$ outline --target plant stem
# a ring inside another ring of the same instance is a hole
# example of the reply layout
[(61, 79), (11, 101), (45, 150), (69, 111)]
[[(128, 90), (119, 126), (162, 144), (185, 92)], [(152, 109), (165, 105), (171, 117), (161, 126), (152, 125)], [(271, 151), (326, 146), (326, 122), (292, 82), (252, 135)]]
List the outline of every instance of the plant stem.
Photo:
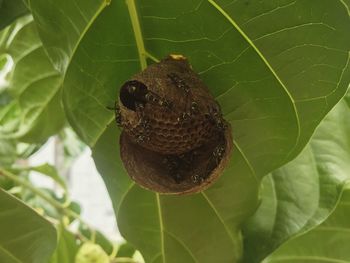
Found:
[(135, 2), (134, 0), (126, 0), (126, 4), (127, 4), (130, 17), (132, 24), (133, 29), (137, 47), (141, 68), (143, 70), (147, 67), (147, 63), (145, 55), (146, 53), (143, 40), (142, 33), (140, 25), (137, 11), (136, 7)]
[(44, 200), (59, 211), (60, 211), (66, 215), (74, 218), (79, 221), (83, 224), (90, 228), (92, 239), (93, 242), (95, 238), (95, 230), (86, 223), (78, 214), (73, 211), (69, 210), (64, 204), (62, 204), (51, 197), (40, 190), (38, 189), (30, 183), (22, 179), (8, 171), (1, 168), (0, 169), (0, 175), (2, 175), (10, 179), (20, 185), (28, 189), (35, 194)]
[(161, 61), (160, 60), (151, 54), (149, 52), (145, 51), (145, 56), (157, 63)]
[(23, 186), (31, 191), (43, 199), (56, 208), (59, 209), (63, 208), (63, 206), (57, 201), (50, 197), (46, 194), (33, 186), (33, 185), (28, 182), (9, 172), (0, 168), (0, 174)]
[(136, 261), (131, 258), (123, 257), (119, 257), (114, 259), (111, 261), (114, 263), (137, 263)]

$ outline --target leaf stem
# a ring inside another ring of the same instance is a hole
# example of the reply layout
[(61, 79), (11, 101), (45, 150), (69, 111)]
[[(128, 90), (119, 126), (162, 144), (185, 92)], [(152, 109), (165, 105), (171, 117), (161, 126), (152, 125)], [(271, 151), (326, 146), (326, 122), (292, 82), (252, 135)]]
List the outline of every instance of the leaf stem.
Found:
[(145, 51), (145, 56), (153, 61), (157, 63), (161, 61), (160, 60), (151, 54), (149, 52)]
[(28, 189), (46, 201), (54, 207), (58, 209), (62, 209), (63, 207), (59, 202), (50, 197), (46, 194), (33, 186), (33, 185), (28, 182), (9, 172), (0, 168), (0, 174), (6, 177), (19, 184)]
[(64, 204), (62, 204), (51, 197), (45, 193), (38, 189), (30, 183), (22, 179), (8, 171), (1, 168), (0, 169), (0, 175), (4, 176), (10, 179), (16, 183), (28, 189), (35, 194), (44, 200), (59, 211), (63, 212), (66, 216), (69, 216), (74, 218), (83, 224), (90, 228), (92, 239), (92, 241), (94, 241), (96, 234), (94, 229), (80, 217), (80, 215), (68, 209), (67, 208)]
[(113, 258), (112, 263), (138, 263), (131, 258), (125, 257), (124, 257), (118, 257), (114, 259)]
[(142, 33), (140, 25), (137, 11), (136, 7), (135, 2), (134, 0), (126, 0), (126, 4), (127, 4), (130, 17), (132, 24), (134, 34), (138, 51), (141, 68), (142, 70), (146, 68), (147, 64), (146, 57), (145, 58), (146, 53), (143, 40)]

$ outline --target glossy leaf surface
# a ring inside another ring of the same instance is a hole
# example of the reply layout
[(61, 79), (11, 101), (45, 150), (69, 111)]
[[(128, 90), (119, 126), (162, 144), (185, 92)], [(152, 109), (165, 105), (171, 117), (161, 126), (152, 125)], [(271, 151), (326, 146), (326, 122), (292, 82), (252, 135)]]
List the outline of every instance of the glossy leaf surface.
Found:
[(40, 216), (33, 210), (20, 201), (4, 191), (0, 187), (0, 262), (5, 263), (46, 263), (55, 249), (56, 243), (56, 230), (50, 223)]
[[(279, 1), (138, 1), (136, 8), (133, 1), (95, 1), (92, 5), (83, 1), (67, 2), (32, 0), (31, 5), (40, 35), (54, 63), (65, 74), (63, 101), (70, 124), (86, 143), (93, 147), (95, 162), (108, 187), (123, 235), (144, 255), (147, 262), (233, 262), (242, 256), (240, 225), (256, 208), (259, 183), (263, 176), (292, 159), (306, 144), (317, 125), (345, 93), (350, 79), (349, 69), (350, 25), (348, 8), (343, 1)], [(184, 54), (220, 103), (226, 118), (232, 125), (235, 147), (231, 163), (220, 180), (207, 191), (200, 194), (186, 197), (159, 196), (135, 186), (126, 175), (119, 157), (118, 140), (119, 132), (113, 123), (114, 115), (105, 108), (113, 105), (120, 86), (144, 65), (144, 52), (150, 57), (162, 58), (170, 53)], [(137, 17), (140, 22), (141, 34), (132, 23)], [(136, 41), (144, 43), (145, 50), (136, 45)], [(62, 36), (58, 42), (56, 36)]]
[(245, 254), (246, 262), (258, 262), (291, 237), (298, 235), (315, 227), (325, 220), (334, 210), (341, 195), (344, 183), (350, 179), (350, 109), (344, 99), (332, 110), (317, 129), (309, 144), (296, 159), (269, 175), (263, 180), (262, 203), (255, 215), (246, 225), (245, 238)]
[(350, 262), (350, 253), (347, 245), (350, 241), (350, 219), (350, 188), (347, 186), (337, 207), (333, 214), (321, 225), (307, 233), (296, 238), (286, 243), (270, 257), (263, 261), (265, 263), (269, 262), (304, 263), (334, 262), (341, 263), (345, 263)]
[(60, 103), (60, 89), (62, 80), (59, 72), (54, 69), (43, 48), (31, 18), (27, 16), (17, 21), (1, 33), (0, 48), (0, 54), (8, 57), (12, 62), (13, 66), (7, 76), (8, 83), (7, 88), (10, 98), (9, 102), (0, 109), (0, 138), (8, 139), (15, 138), (32, 143), (39, 143), (44, 141), (62, 127), (64, 120), (63, 110)]

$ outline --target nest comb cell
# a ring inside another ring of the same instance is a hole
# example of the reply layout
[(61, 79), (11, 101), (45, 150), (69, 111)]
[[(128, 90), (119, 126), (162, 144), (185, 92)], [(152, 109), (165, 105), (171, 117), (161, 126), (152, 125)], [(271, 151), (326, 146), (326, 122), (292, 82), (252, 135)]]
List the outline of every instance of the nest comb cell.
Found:
[(229, 160), (232, 147), (231, 129), (228, 123), (223, 119), (220, 107), (199, 77), (192, 69), (187, 59), (180, 55), (171, 55), (157, 63), (149, 66), (124, 83), (120, 90), (118, 104), (116, 111), (116, 121), (123, 129), (120, 138), (120, 148), (122, 161), (129, 176), (137, 183), (144, 188), (164, 194), (183, 194), (194, 193), (204, 190), (214, 182), (222, 173)]

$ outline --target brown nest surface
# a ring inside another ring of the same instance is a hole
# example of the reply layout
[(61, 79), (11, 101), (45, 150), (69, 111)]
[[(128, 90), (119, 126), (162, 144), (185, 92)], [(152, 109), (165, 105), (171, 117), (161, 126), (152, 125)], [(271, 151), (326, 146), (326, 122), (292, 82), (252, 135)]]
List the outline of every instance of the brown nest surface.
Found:
[(158, 63), (151, 65), (141, 72), (135, 75), (121, 87), (116, 115), (117, 122), (123, 129), (120, 139), (122, 160), (129, 175), (133, 180), (143, 187), (160, 193), (175, 194), (194, 193), (203, 190), (213, 183), (222, 173), (229, 160), (232, 146), (231, 130), (227, 122), (223, 119), (220, 107), (199, 77), (193, 70), (185, 57), (177, 55), (171, 55)]

